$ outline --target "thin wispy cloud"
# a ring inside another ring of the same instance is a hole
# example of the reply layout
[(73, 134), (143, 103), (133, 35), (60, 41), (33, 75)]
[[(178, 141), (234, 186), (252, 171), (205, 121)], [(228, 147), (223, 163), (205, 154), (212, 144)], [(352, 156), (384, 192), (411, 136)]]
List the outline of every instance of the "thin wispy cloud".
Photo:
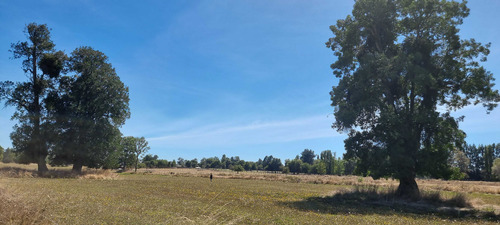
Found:
[(233, 125), (239, 123), (235, 122), (220, 124), (211, 124), (186, 131), (178, 133), (174, 132), (160, 136), (147, 138), (154, 145), (162, 145), (170, 147), (175, 147), (179, 146), (186, 147), (223, 147), (253, 144), (254, 145), (269, 143), (278, 143), (329, 137), (340, 135), (330, 128), (329, 124), (331, 124), (333, 119), (324, 115), (319, 116), (315, 116), (289, 120), (259, 122), (255, 122), (247, 124)]

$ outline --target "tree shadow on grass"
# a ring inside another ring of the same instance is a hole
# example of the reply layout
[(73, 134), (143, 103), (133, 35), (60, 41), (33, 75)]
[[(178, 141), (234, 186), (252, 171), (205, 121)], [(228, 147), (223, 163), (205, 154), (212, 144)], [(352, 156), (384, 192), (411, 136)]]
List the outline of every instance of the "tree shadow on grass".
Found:
[(439, 192), (423, 192), (421, 200), (415, 201), (410, 201), (398, 199), (395, 194), (395, 189), (381, 189), (376, 186), (357, 186), (352, 189), (348, 189), (338, 191), (330, 196), (318, 197), (311, 197), (301, 201), (289, 202), (283, 202), (284, 205), (304, 211), (312, 211), (321, 213), (347, 215), (351, 214), (368, 215), (376, 214), (385, 216), (394, 215), (401, 215), (413, 217), (432, 216), (436, 216), (445, 219), (480, 220), (500, 222), (500, 217), (491, 211), (482, 211), (472, 208), (463, 194), (459, 194), (450, 198), (443, 198)]

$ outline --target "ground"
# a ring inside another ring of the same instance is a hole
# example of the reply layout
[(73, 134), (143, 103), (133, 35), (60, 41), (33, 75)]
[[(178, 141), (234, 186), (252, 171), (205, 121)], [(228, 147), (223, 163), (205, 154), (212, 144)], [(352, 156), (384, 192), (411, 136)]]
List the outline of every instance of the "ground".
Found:
[[(16, 209), (12, 216), (0, 218), (0, 223), (25, 224), (35, 223), (58, 224), (445, 224), (498, 223), (498, 208), (500, 204), (500, 182), (467, 182), (428, 180), (417, 181), (423, 190), (430, 192), (439, 190), (444, 199), (464, 191), (474, 210), (484, 212), (479, 215), (460, 209), (445, 212), (447, 207), (436, 207), (431, 210), (423, 210), (429, 205), (418, 203), (408, 205), (385, 201), (371, 201), (345, 194), (355, 187), (378, 187), (382, 189), (389, 189), (398, 183), (392, 180), (374, 180), (370, 178), (305, 175), (288, 175), (251, 172), (242, 172), (184, 169), (141, 170), (136, 173), (119, 173), (89, 170), (82, 177), (56, 178), (69, 176), (55, 172), (45, 177), (39, 177), (30, 170), (30, 166), (21, 166), (17, 171), (7, 167), (20, 167), (14, 164), (0, 164), (0, 186), (3, 210)], [(209, 178), (210, 173), (215, 175), (212, 183)], [(9, 204), (14, 206), (5, 208)]]

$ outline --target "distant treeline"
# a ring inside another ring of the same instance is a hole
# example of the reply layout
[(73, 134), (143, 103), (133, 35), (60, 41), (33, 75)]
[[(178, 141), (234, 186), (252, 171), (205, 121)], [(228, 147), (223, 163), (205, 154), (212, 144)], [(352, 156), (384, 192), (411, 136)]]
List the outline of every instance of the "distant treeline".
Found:
[(459, 151), (455, 151), (450, 158), (452, 159), (450, 164), (455, 168), (455, 171), (460, 171), (462, 176), (456, 178), (461, 179), (484, 180), (500, 180), (500, 143), (495, 144), (485, 145), (469, 145), (465, 146), (463, 153)]
[[(199, 168), (228, 169), (236, 171), (277, 171), (285, 173), (300, 174), (357, 175), (367, 176), (371, 174), (362, 174), (358, 168), (358, 161), (354, 159), (346, 160), (338, 156), (330, 150), (323, 151), (318, 155), (311, 149), (306, 149), (293, 159), (286, 159), (283, 166), (281, 159), (269, 155), (255, 162), (242, 160), (239, 156), (228, 157), (224, 154), (221, 158), (217, 157), (203, 158), (199, 160), (195, 158), (190, 160), (181, 158), (170, 161), (158, 158), (158, 156), (149, 154), (144, 157), (138, 167), (147, 168), (169, 168), (173, 167), (186, 168)], [(462, 180), (466, 179), (473, 180), (500, 180), (500, 142), (499, 144), (481, 145), (466, 145), (463, 151), (457, 150), (451, 152), (448, 161), (449, 170), (451, 174), (447, 174), (446, 177), (437, 177), (447, 179)], [(421, 174), (420, 177), (427, 177)]]
[[(141, 139), (126, 136), (123, 140), (131, 139), (129, 144), (126, 140), (121, 142), (115, 156), (108, 157), (104, 169), (127, 169), (134, 168), (136, 163), (138, 168), (193, 168), (216, 169), (228, 169), (236, 171), (270, 171), (297, 174), (345, 175), (359, 175), (366, 176), (370, 174), (362, 174), (358, 168), (358, 161), (354, 159), (346, 160), (336, 156), (336, 154), (329, 150), (322, 151), (319, 155), (315, 154), (313, 150), (307, 149), (303, 151), (293, 159), (286, 159), (283, 166), (281, 159), (269, 155), (255, 162), (242, 160), (239, 156), (228, 157), (224, 154), (221, 158), (217, 157), (202, 158), (201, 160), (195, 159), (190, 160), (181, 158), (174, 160), (161, 159), (156, 155), (147, 154), (141, 159), (139, 158), (142, 154), (135, 151), (134, 143)], [(466, 145), (463, 151), (457, 150), (453, 151), (449, 156), (448, 163), (451, 173), (448, 177), (441, 177), (441, 178), (457, 180), (500, 180), (500, 143), (496, 144), (484, 145)], [(3, 149), (0, 145), (0, 160), (4, 163), (24, 163), (21, 155), (17, 154), (11, 148)], [(57, 165), (48, 158), (48, 164)], [(426, 175), (420, 175), (422, 178)]]
[(181, 158), (171, 161), (159, 159), (157, 155), (153, 155), (149, 154), (144, 157), (138, 167), (147, 168), (168, 168), (172, 167), (189, 168), (200, 168), (223, 169), (228, 169), (236, 171), (269, 171), (299, 174), (297, 173), (312, 174), (348, 175), (353, 174), (356, 165), (354, 160), (347, 161), (338, 157), (329, 150), (322, 151), (320, 155), (316, 155), (313, 150), (305, 149), (301, 154), (296, 156), (294, 160), (286, 159), (284, 166), (281, 160), (270, 155), (258, 160), (257, 162), (241, 160), (239, 156), (228, 157), (224, 154), (221, 158), (217, 157), (202, 158), (201, 160), (195, 159), (190, 160)]

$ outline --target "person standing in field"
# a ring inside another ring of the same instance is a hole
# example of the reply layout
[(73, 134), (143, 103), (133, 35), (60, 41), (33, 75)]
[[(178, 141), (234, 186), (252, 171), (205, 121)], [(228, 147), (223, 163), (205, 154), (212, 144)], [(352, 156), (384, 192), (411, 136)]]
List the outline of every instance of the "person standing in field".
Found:
[(210, 182), (212, 182), (213, 176), (211, 172), (210, 177)]

